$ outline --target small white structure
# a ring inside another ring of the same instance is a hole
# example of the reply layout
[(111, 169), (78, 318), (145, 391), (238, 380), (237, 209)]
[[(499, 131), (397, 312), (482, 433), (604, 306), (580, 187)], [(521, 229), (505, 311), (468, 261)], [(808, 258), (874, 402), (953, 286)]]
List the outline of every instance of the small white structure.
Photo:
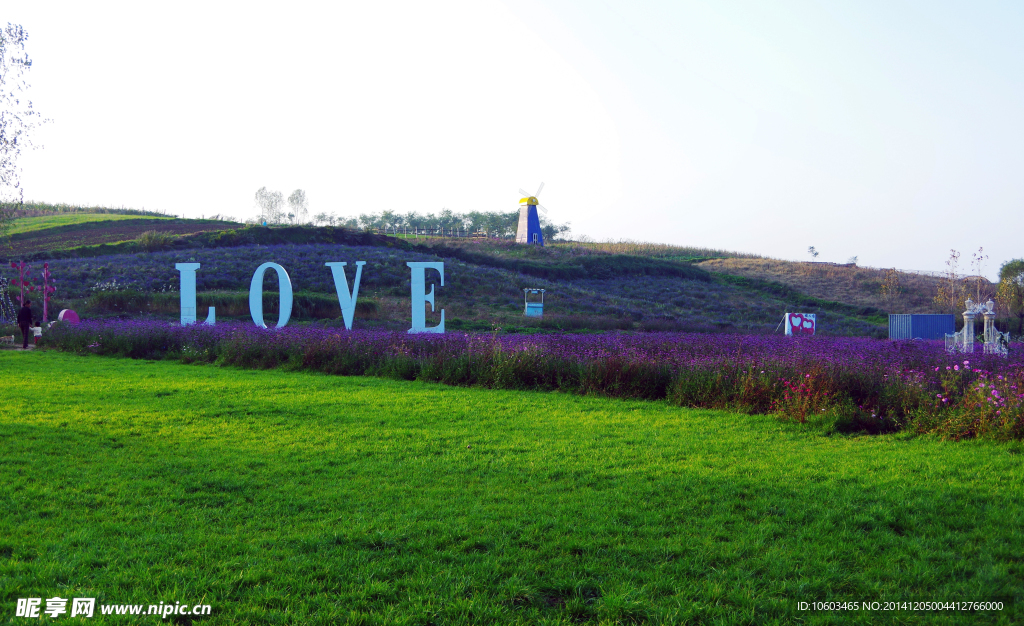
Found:
[[(531, 317), (542, 317), (543, 313), (543, 304), (545, 289), (529, 288), (524, 288), (524, 301), (525, 307), (524, 312), (524, 316)], [(540, 294), (540, 302), (530, 302), (528, 297), (532, 294)]]
[(1008, 357), (1009, 349), (1009, 332), (1002, 333), (997, 330), (995, 326), (995, 319), (996, 315), (995, 304), (991, 299), (986, 304), (986, 309), (984, 313), (985, 324), (983, 338), (984, 342), (983, 347), (983, 353), (988, 354), (996, 354), (1004, 357)]
[(946, 351), (950, 353), (974, 353), (974, 322), (976, 317), (979, 313), (984, 316), (983, 347), (983, 353), (1008, 356), (1009, 333), (1000, 333), (995, 326), (996, 311), (995, 304), (991, 299), (983, 304), (974, 302), (969, 298), (965, 303), (965, 311), (963, 312), (964, 326), (960, 332), (945, 335), (945, 341)]

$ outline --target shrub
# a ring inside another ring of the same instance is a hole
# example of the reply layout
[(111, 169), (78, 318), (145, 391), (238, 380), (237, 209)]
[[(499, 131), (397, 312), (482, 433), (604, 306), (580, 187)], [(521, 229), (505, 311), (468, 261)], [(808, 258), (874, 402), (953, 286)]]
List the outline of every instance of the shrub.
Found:
[(149, 252), (153, 252), (166, 249), (172, 246), (175, 239), (174, 235), (164, 232), (153, 230), (143, 232), (138, 238), (137, 242), (141, 248)]

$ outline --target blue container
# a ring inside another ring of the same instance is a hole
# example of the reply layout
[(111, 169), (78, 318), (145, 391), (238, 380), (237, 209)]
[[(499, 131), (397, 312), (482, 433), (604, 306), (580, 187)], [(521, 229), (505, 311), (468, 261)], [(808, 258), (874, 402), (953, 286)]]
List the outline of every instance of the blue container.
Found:
[(949, 314), (889, 314), (889, 336), (890, 340), (903, 339), (943, 339), (947, 333), (955, 333), (955, 325), (954, 316)]

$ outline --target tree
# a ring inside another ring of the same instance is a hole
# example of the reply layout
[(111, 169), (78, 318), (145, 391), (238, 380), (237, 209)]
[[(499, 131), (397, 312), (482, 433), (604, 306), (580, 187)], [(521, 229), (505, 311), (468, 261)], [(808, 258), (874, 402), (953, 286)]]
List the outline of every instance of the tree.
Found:
[(495, 212), (490, 214), (491, 218), (488, 225), (488, 230), (503, 238), (515, 238), (518, 228), (520, 210), (516, 209), (506, 212)]
[(478, 232), (486, 230), (486, 224), (487, 216), (485, 213), (478, 211), (472, 211), (464, 215), (464, 223), (467, 230), (472, 233)]
[(290, 210), (290, 218), (292, 222), (304, 223), (308, 212), (308, 201), (305, 192), (300, 189), (295, 189), (288, 198), (288, 202)]
[(422, 227), (423, 221), (423, 217), (415, 212), (411, 211), (404, 214), (403, 221), (406, 226), (413, 229), (417, 229)]
[(312, 218), (312, 223), (315, 225), (328, 225), (333, 226), (337, 218), (333, 214), (329, 214), (326, 212), (320, 212), (322, 213), (315, 214)]
[(972, 253), (972, 261), (971, 266), (973, 274), (971, 280), (974, 282), (976, 291), (975, 298), (975, 302), (982, 302), (991, 295), (988, 291), (983, 292), (982, 289), (989, 285), (989, 281), (982, 275), (983, 271), (984, 263), (989, 257), (983, 253), (983, 247), (979, 247), (978, 253)]
[(384, 222), (380, 215), (374, 214), (360, 214), (358, 218), (359, 227), (365, 230), (380, 229), (384, 228)]
[(454, 212), (448, 208), (443, 208), (438, 216), (438, 227), (443, 229), (458, 228), (461, 224), (461, 219), (455, 216)]
[(20, 170), (18, 163), (22, 148), (33, 148), (29, 135), (33, 129), (46, 121), (33, 108), (32, 101), (22, 99), (29, 86), (24, 79), (25, 73), (31, 68), (32, 62), (25, 51), (28, 34), (21, 26), (8, 23), (6, 27), (0, 29), (0, 237), (5, 236), (13, 219), (15, 208), (23, 202), (23, 190), (20, 185)]
[(283, 194), (278, 191), (269, 191), (266, 187), (262, 187), (255, 193), (255, 203), (258, 210), (260, 221), (269, 224), (273, 224), (280, 223), (284, 217), (282, 212), (283, 198)]
[(814, 260), (818, 257), (819, 253), (814, 246), (809, 246), (808, 250), (808, 254), (810, 254), (812, 258), (812, 262)]
[(1015, 259), (1005, 263), (1001, 266), (999, 276), (1000, 280), (997, 298), (999, 302), (1007, 308), (1009, 314), (1018, 318), (1018, 333), (1024, 333), (1024, 259)]
[(886, 271), (880, 290), (881, 296), (887, 307), (890, 313), (899, 302), (903, 290), (901, 285), (900, 274), (895, 268)]
[(384, 210), (380, 215), (380, 223), (386, 234), (391, 229), (397, 236), (397, 228), (400, 217), (394, 212), (390, 210)]
[(540, 219), (541, 229), (545, 242), (552, 242), (567, 239), (571, 229), (571, 223), (556, 224), (546, 219)]
[(960, 253), (954, 249), (950, 249), (950, 258), (946, 262), (947, 269), (938, 286), (934, 302), (939, 311), (955, 315), (963, 310), (963, 306), (967, 295), (967, 287), (958, 271), (958, 264)]

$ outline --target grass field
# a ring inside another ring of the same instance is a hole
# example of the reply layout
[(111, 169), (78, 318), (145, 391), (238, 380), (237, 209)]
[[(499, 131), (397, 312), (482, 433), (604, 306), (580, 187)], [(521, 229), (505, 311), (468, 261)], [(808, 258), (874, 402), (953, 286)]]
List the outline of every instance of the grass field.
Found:
[(172, 218), (157, 218), (150, 216), (138, 215), (99, 214), (81, 213), (69, 213), (19, 218), (14, 221), (9, 232), (10, 235), (44, 230), (57, 227), (74, 225), (93, 222), (119, 221), (137, 219), (174, 219)]
[[(888, 436), (834, 437), (771, 418), (559, 394), (487, 391), (407, 382), (73, 356), (57, 353), (0, 351), (0, 371), (9, 372), (0, 397), (0, 606), (13, 623), (17, 598), (96, 597), (98, 603), (211, 604), (201, 623), (446, 624), (662, 623), (667, 624), (916, 623), (1020, 623), (1024, 616), (1024, 458), (1020, 445)], [(1002, 611), (799, 611), (800, 601), (1002, 601)], [(62, 622), (94, 624), (160, 623), (160, 617), (99, 616), (83, 620), (62, 616)], [(190, 624), (188, 616), (163, 620)]]

